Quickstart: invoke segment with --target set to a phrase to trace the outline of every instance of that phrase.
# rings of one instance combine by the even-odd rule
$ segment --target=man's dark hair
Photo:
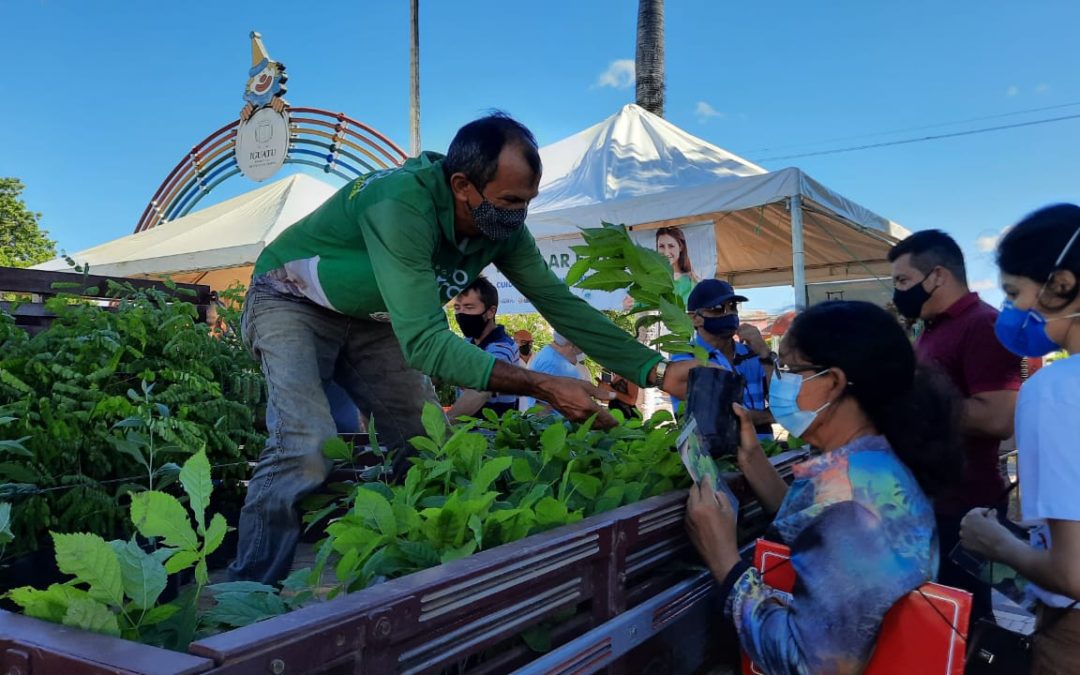
[[[938,266],[945,268],[962,284],[967,285],[966,267],[962,251],[954,239],[942,231],[934,229],[916,232],[898,243],[888,252],[888,262],[893,262],[905,254],[911,254],[911,265],[925,275]]]
[[[474,186],[481,191],[496,175],[499,154],[507,144],[517,144],[534,174],[539,175],[542,167],[536,139],[530,130],[504,112],[494,111],[488,115],[468,123],[459,130],[450,144],[443,166],[447,178],[456,173],[463,173]]]
[[[499,299],[496,287],[483,275],[479,276],[461,291],[461,296],[471,291],[476,291],[484,305],[486,310],[499,304]]]

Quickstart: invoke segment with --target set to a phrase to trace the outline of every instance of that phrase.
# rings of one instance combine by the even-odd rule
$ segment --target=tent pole
[[[801,310],[805,308],[807,303],[807,295],[805,271],[803,225],[803,219],[801,195],[795,194],[790,199],[791,237],[792,249],[793,281],[796,309]]]

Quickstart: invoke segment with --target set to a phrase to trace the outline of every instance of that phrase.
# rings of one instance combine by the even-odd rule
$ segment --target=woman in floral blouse
[[[718,581],[726,615],[732,619],[744,650],[766,673],[859,673],[867,665],[884,615],[897,600],[935,576],[939,557],[931,497],[961,473],[960,445],[955,441],[957,405],[952,391],[931,373],[917,372],[914,353],[900,325],[883,309],[864,302],[831,302],[814,306],[797,317],[780,347],[780,365],[770,385],[770,407],[777,421],[820,452],[794,470],[794,481],[789,488],[765,457],[744,409],[736,408],[743,431],[737,462],[762,505],[777,514],[766,538],[790,546],[797,580],[791,596],[766,587],[759,573],[740,559],[736,545],[734,513],[725,499],[700,486],[693,488],[687,505],[690,536]]]

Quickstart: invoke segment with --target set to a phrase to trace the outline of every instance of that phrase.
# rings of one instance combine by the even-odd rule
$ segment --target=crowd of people
[[[744,400],[734,408],[743,430],[736,460],[763,508],[775,514],[768,536],[790,547],[799,582],[790,598],[775,592],[739,556],[732,505],[702,484],[690,491],[687,522],[692,539],[717,581],[725,612],[754,661],[771,673],[858,673],[866,666],[885,613],[897,600],[931,578],[974,593],[973,618],[993,621],[990,587],[954,564],[951,552],[958,546],[1016,569],[1036,586],[1039,620],[1034,656],[1037,672],[1075,672],[1080,657],[1080,503],[1069,492],[1080,480],[1079,435],[1080,362],[1073,357],[1040,371],[1021,387],[1021,358],[1080,349],[1080,242],[1080,207],[1065,205],[1038,210],[1001,239],[997,257],[1008,302],[1000,314],[969,289],[961,248],[940,231],[917,232],[891,251],[895,311],[925,326],[914,344],[895,314],[867,302],[827,302],[800,313],[775,352],[756,329],[739,321],[738,306],[747,299],[725,281],[696,276],[680,229],[657,229],[656,249],[671,260],[674,277],[710,366],[737,371],[746,381]],[[669,358],[641,344],[575,295],[547,268],[525,223],[529,202],[537,195],[542,169],[535,139],[524,125],[495,113],[459,129],[445,156],[427,151],[397,167],[354,180],[267,246],[257,262],[243,312],[242,338],[261,364],[268,385],[267,444],[250,481],[231,578],[275,584],[289,572],[300,530],[295,503],[323,482],[330,468],[321,444],[337,432],[335,396],[377,419],[381,442],[393,451],[393,480],[408,469],[409,438],[424,433],[420,418],[424,403],[435,402],[432,378],[460,387],[449,416],[538,408],[580,422],[594,415],[600,427],[617,423],[600,401],[624,416],[635,415],[639,388],[657,387],[671,396],[675,409],[685,397],[694,358]],[[527,330],[510,335],[497,321],[498,292],[479,272],[493,263],[553,326],[554,339],[536,353]],[[999,468],[999,447],[1015,433],[1019,454],[1022,517],[1035,525],[1029,542],[1020,542],[1004,525],[1008,486]],[[792,485],[782,480],[762,450],[761,441],[772,438],[774,422],[808,443],[816,454],[796,468]],[[586,354],[606,370],[595,384],[581,364]],[[451,331],[442,308],[450,302],[463,340]]]

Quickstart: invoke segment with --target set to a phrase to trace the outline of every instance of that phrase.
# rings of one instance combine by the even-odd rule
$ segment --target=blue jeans
[[[394,474],[400,477],[409,465],[405,460],[408,439],[424,433],[420,417],[425,402],[437,402],[430,378],[408,366],[390,324],[352,318],[324,308],[311,302],[253,285],[246,296],[242,318],[242,334],[246,345],[260,363],[268,388],[267,416],[268,439],[249,483],[245,504],[240,515],[237,557],[229,566],[229,578],[273,584],[288,576],[301,528],[295,503],[324,482],[332,466],[322,453],[323,442],[336,435],[336,428],[323,383],[332,380],[340,385],[360,408],[371,413],[377,425],[380,445],[394,449]]]

